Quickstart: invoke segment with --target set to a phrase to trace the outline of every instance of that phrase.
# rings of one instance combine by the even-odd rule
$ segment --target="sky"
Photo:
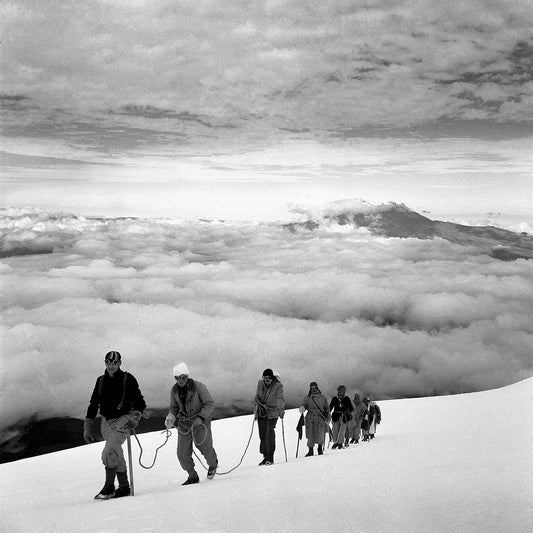
[[[287,400],[294,407],[309,382],[320,381],[325,394],[332,396],[340,384],[379,399],[450,394],[484,390],[502,386],[533,376],[533,265],[529,260],[501,261],[474,246],[461,246],[442,239],[388,238],[372,235],[367,229],[338,224],[328,218],[331,213],[352,213],[378,208],[359,204],[333,203],[313,215],[320,226],[313,231],[303,228],[290,230],[278,223],[197,221],[174,219],[93,219],[36,210],[0,210],[0,285],[2,289],[0,339],[0,443],[13,435],[10,428],[27,420],[64,416],[84,418],[95,379],[104,372],[104,354],[114,349],[123,355],[123,369],[136,375],[149,408],[166,410],[174,365],[185,360],[191,371],[191,377],[207,382],[224,414],[252,412],[256,384],[265,368],[277,370],[284,381]]]
[[[176,432],[159,452],[154,468],[146,470],[139,466],[139,446],[132,438],[135,496],[95,503],[93,496],[103,487],[103,468],[99,461],[103,442],[0,465],[0,529],[14,533],[55,533],[62,531],[122,533],[134,531],[232,533],[284,531],[300,532],[350,529],[356,533],[401,531],[446,533],[450,531],[523,533],[533,528],[533,465],[529,448],[533,437],[533,380],[529,379],[501,389],[455,396],[381,401],[382,420],[374,440],[337,451],[327,447],[324,456],[303,457],[306,450],[305,437],[300,441],[298,459],[296,424],[300,413],[295,409],[287,412],[282,426],[277,422],[275,465],[259,468],[258,436],[251,415],[216,421],[212,425],[214,443],[219,459],[219,474],[243,463],[231,472],[206,481],[204,469],[196,462],[201,481],[195,486],[181,487],[187,475],[179,468],[175,454]],[[156,447],[162,445],[166,435],[157,432],[138,435],[144,451],[142,461],[147,467],[151,464]],[[288,458],[285,463],[283,434]]]
[[[27,206],[50,210],[66,210],[81,215],[207,217],[234,220],[279,220],[291,217],[290,204],[309,205],[346,198],[360,198],[375,204],[393,201],[452,220],[478,219],[488,212],[501,212],[517,222],[532,223],[533,117],[533,8],[527,0],[456,1],[418,0],[361,1],[215,1],[131,0],[59,1],[5,0],[0,8],[1,42],[1,207]]]

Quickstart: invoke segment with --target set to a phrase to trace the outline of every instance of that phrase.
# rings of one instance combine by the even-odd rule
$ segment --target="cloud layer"
[[[45,133],[72,138],[84,136],[87,144],[105,151],[108,142],[115,148],[117,127],[137,149],[145,138],[150,144],[238,139],[241,133],[251,142],[282,133],[303,136],[352,135],[355,129],[373,126],[409,126],[447,119],[458,121],[486,120],[509,123],[533,121],[533,38],[531,31],[533,8],[521,0],[446,2],[419,0],[348,2],[252,2],[244,8],[241,1],[176,2],[168,0],[149,0],[141,2],[94,1],[89,4],[60,1],[41,3],[13,0],[2,4],[4,96],[1,101],[6,112],[5,131],[10,135],[31,136]]]
[[[251,405],[256,382],[265,366],[279,370],[291,404],[299,401],[311,380],[317,380],[329,396],[342,381],[351,395],[355,389],[378,398],[454,393],[494,388],[532,375],[533,327],[529,318],[533,313],[533,266],[523,259],[508,264],[442,240],[388,239],[373,237],[365,231],[328,224],[313,232],[303,230],[293,233],[276,224],[190,222],[168,219],[87,219],[66,214],[51,214],[36,210],[3,210],[1,221],[2,252],[27,254],[1,260],[2,290],[1,400],[0,425],[3,429],[25,417],[62,415],[83,416],[94,381],[103,370],[103,356],[110,349],[121,351],[125,368],[137,376],[150,408],[166,408],[174,363],[185,360],[195,378],[208,384],[219,406]]]

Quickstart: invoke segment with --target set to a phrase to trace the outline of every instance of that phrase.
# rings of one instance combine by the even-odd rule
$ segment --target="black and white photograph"
[[[114,533],[169,532],[244,533],[338,531],[361,533],[520,533],[533,530],[533,132],[533,2],[521,0],[3,0],[0,9],[0,533]]]

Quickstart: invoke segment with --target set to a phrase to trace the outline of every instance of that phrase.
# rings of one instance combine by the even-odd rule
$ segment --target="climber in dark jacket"
[[[344,444],[347,424],[351,418],[351,413],[353,410],[353,406],[349,397],[345,396],[346,386],[340,385],[337,389],[337,396],[333,397],[329,405],[330,411],[332,411],[333,433],[333,439],[334,443],[332,449],[336,448],[340,449],[344,448]]]
[[[88,444],[98,440],[95,431],[95,419],[99,410],[102,417],[101,426],[101,432],[106,442],[102,454],[102,461],[105,467],[106,479],[103,489],[94,497],[98,499],[106,499],[114,497],[129,496],[131,492],[128,480],[126,464],[122,447],[131,429],[135,428],[139,422],[146,405],[135,377],[131,373],[123,372],[120,368],[121,362],[121,354],[116,351],[109,351],[105,357],[106,370],[104,374],[97,379],[90,401],[84,423],[84,438]],[[119,485],[115,491],[115,475],[118,479]]]

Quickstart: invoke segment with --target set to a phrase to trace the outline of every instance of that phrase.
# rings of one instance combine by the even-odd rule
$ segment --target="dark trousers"
[[[258,424],[260,440],[260,453],[264,456],[266,460],[273,462],[273,460],[275,449],[275,429],[277,422],[277,418],[258,418]]]
[[[178,460],[182,468],[188,473],[189,477],[193,477],[197,475],[194,461],[192,457],[193,451],[193,443],[203,455],[209,467],[215,467],[218,463],[217,455],[214,449],[210,421],[206,421],[203,426],[198,427],[184,431],[183,427],[180,425],[178,429],[178,439],[177,452]]]

